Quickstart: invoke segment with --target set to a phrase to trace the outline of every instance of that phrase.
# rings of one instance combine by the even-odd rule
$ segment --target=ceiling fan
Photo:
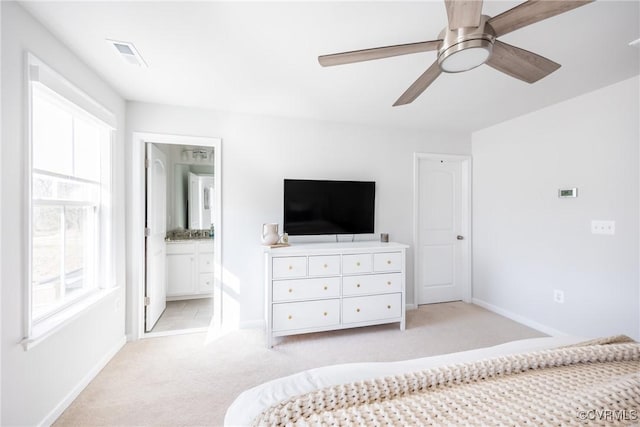
[[[520,28],[590,3],[595,0],[529,0],[494,17],[482,15],[482,0],[444,0],[449,23],[440,33],[436,40],[373,48],[319,56],[318,61],[323,66],[339,65],[415,53],[438,50],[437,60],[402,94],[392,106],[404,105],[413,102],[442,72],[453,73],[468,71],[485,63],[495,69],[513,77],[531,84],[548,75],[559,68],[560,64],[536,54],[499,41],[497,38]]]

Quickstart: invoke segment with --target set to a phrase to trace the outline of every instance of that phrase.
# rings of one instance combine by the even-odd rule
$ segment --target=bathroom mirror
[[[210,228],[213,222],[214,214],[213,202],[214,180],[213,174],[209,174],[195,173],[191,171],[188,177],[188,192],[187,205],[188,227],[190,229],[200,230]]]
[[[205,230],[210,228],[214,217],[215,208],[214,167],[214,153],[211,147],[186,146],[182,145],[166,145],[165,152],[168,161],[167,192],[167,230]]]

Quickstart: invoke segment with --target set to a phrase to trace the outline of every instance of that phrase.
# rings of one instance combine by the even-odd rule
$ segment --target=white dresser
[[[265,249],[266,315],[267,347],[272,347],[273,337],[399,322],[401,331],[405,329],[405,253],[408,245],[391,242],[387,243],[370,241],[356,242],[297,244],[283,248]]]

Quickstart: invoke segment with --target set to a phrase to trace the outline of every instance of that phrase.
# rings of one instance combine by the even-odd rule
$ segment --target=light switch
[[[592,234],[615,235],[615,221],[592,220],[591,223],[591,230]]]

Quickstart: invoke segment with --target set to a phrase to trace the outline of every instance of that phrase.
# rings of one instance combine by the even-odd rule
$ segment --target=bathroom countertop
[[[206,237],[194,237],[190,238],[186,237],[184,238],[174,238],[168,239],[170,238],[165,238],[165,242],[170,243],[181,243],[193,241],[209,241],[213,242],[214,238]]]

